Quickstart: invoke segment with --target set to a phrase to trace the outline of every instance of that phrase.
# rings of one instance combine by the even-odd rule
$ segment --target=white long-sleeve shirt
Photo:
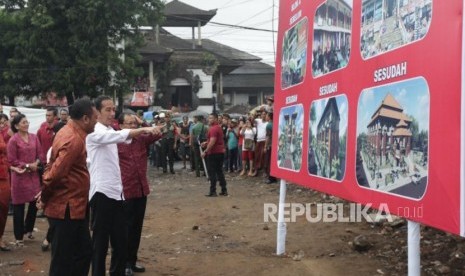
[[[263,119],[255,119],[257,132],[257,142],[262,142],[266,140],[266,130],[267,122],[262,120]]]
[[[88,168],[90,175],[90,186],[89,199],[90,201],[96,192],[102,193],[109,198],[117,200],[123,200],[123,189],[119,164],[118,152],[116,144],[124,142],[128,140],[130,130],[128,129],[117,131],[100,123],[97,123],[93,133],[87,135],[86,142]]]

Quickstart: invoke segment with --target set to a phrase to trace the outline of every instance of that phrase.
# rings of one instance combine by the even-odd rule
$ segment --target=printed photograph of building
[[[353,0],[328,0],[317,9],[314,19],[314,27],[312,51],[312,76],[317,77],[323,75],[347,66],[350,56],[351,46],[352,20],[352,12]]]
[[[411,80],[363,90],[358,103],[357,128],[357,147],[356,172],[358,184],[365,187],[417,199],[421,198],[426,190],[428,175],[428,153],[430,100],[428,86],[424,78],[416,78]]]
[[[306,72],[308,36],[308,19],[305,18],[301,20],[284,34],[282,54],[281,71],[281,85],[283,89],[302,83]]]
[[[308,170],[310,174],[340,181],[345,176],[346,158],[347,130],[348,120],[348,102],[345,94],[340,96],[313,101],[310,110],[309,144],[308,159]]]
[[[432,12],[432,0],[362,0],[362,10],[361,19],[362,23],[361,30],[361,49],[362,57],[366,59],[400,47],[407,44],[420,40],[427,34],[431,22]]]
[[[278,145],[278,166],[281,168],[299,172],[302,164],[303,125],[303,105],[296,105],[281,109],[279,116]]]

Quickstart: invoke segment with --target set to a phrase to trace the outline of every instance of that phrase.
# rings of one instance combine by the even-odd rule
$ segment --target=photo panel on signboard
[[[303,82],[306,72],[308,40],[308,18],[304,18],[284,33],[281,68],[281,85],[282,89],[285,89]]]
[[[367,59],[401,47],[408,44],[418,41],[425,37],[428,32],[431,23],[432,13],[432,4],[433,0],[362,0],[361,29],[361,53],[363,58]]]
[[[353,0],[328,0],[317,8],[314,18],[314,27],[312,51],[312,73],[313,77],[318,77],[340,69],[346,67],[350,59],[352,26],[352,18]]]
[[[285,107],[280,110],[279,117],[278,142],[278,159],[277,157],[278,167],[280,168],[297,172],[300,171],[302,165],[303,127],[303,114],[304,116],[303,105],[299,104],[293,106]]]
[[[309,174],[333,180],[340,181],[344,178],[346,167],[347,132],[348,120],[348,101],[346,95],[339,95],[334,97],[316,100],[312,102],[310,109],[309,133],[308,170]]]
[[[425,194],[428,181],[428,161],[430,109],[430,94],[428,84],[424,78],[419,77],[400,82],[364,89],[359,98],[357,116],[356,165],[356,177],[359,185],[370,189],[414,199],[420,199]]]

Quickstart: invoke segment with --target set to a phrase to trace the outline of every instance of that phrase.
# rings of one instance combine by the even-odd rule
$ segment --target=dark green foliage
[[[128,92],[136,77],[142,73],[142,69],[136,67],[139,57],[137,50],[143,42],[138,26],[153,26],[161,20],[163,5],[161,0],[138,1],[134,0],[29,0],[25,6],[23,1],[14,1],[0,0],[0,6],[5,7],[0,12],[0,95],[19,95],[34,96],[43,92],[54,91],[61,95],[66,95],[71,102],[75,98],[85,95],[93,97],[103,93],[112,95],[116,91],[121,97],[124,92]]]

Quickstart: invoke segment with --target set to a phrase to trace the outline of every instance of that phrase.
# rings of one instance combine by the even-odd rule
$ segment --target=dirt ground
[[[180,169],[177,163],[176,175],[166,174],[150,168],[151,193],[149,197],[138,261],[148,269],[142,275],[346,275],[405,275],[407,270],[406,247],[406,223],[371,225],[367,223],[310,223],[303,218],[287,225],[286,256],[276,256],[276,223],[264,223],[264,203],[278,203],[279,184],[266,185],[260,177],[246,178],[228,174],[227,179],[230,196],[213,198],[203,196],[208,192],[208,184],[205,178],[197,178],[193,173]],[[465,247],[462,239],[427,228],[422,228],[422,275],[463,275],[465,255],[461,253]],[[39,246],[47,228],[46,218],[38,218],[36,226],[35,240],[26,240],[24,248],[17,248],[10,252],[0,252],[0,275],[47,275],[51,252],[42,252]],[[289,185],[286,201],[296,203],[337,202],[341,201],[301,187]],[[368,250],[360,253],[353,249],[352,243],[358,235],[364,235],[371,246]],[[13,242],[12,218],[9,217],[4,239],[9,242]]]

